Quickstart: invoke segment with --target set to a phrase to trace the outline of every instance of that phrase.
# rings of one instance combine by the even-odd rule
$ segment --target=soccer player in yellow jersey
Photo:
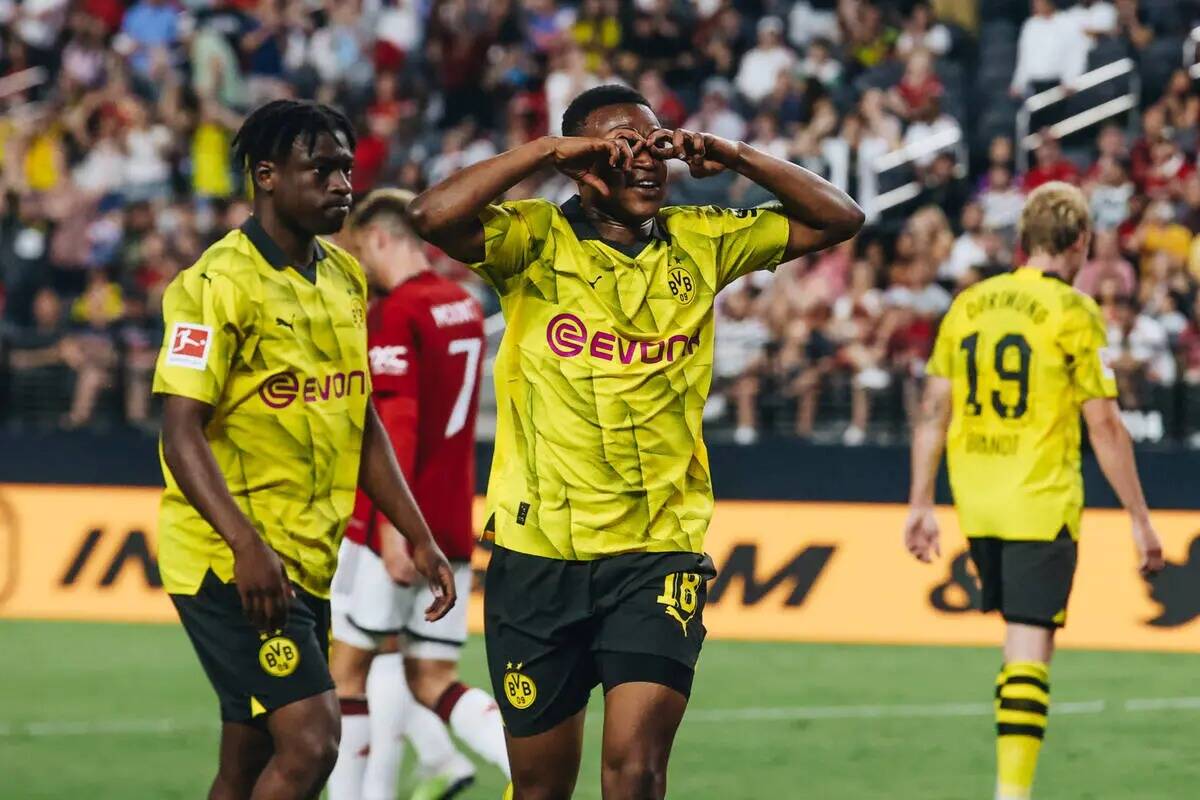
[[[236,136],[236,156],[254,183],[253,217],[211,247],[171,283],[162,302],[167,335],[158,361],[154,389],[165,397],[161,453],[166,484],[159,519],[159,561],[162,578],[218,698],[223,722],[218,772],[208,797],[300,800],[317,796],[336,760],[340,727],[337,701],[327,663],[330,616],[328,597],[338,549],[360,483],[378,507],[411,542],[414,564],[436,589],[427,617],[442,617],[455,601],[453,576],[413,500],[371,401],[366,330],[366,284],[360,265],[344,251],[315,237],[339,231],[348,213],[354,133],[341,113],[314,103],[275,100],[252,113]]]
[[[857,233],[864,215],[848,196],[812,173],[741,143],[702,133],[663,129],[644,97],[624,87],[604,86],[580,94],[563,114],[564,137],[543,138],[463,170],[416,198],[409,211],[417,232],[474,268],[498,293],[508,325],[496,361],[497,437],[488,495],[488,511],[495,544],[485,590],[485,628],[490,672],[505,721],[516,800],[570,797],[580,762],[584,711],[590,691],[599,682],[606,692],[602,779],[604,798],[663,798],[670,745],[683,715],[704,634],[702,611],[712,566],[702,548],[714,501],[700,419],[713,374],[713,302],[719,290],[741,276],[838,243]],[[773,193],[780,201],[774,209],[731,210],[714,207],[663,207],[669,159],[683,160],[697,178],[732,169]],[[498,201],[505,192],[530,175],[552,166],[577,181],[579,194],[561,207],[543,200]]]
[[[1078,188],[1056,181],[1031,193],[1019,221],[1022,246],[1029,255],[1026,266],[974,285],[958,296],[943,320],[930,361],[921,416],[914,430],[909,518],[905,530],[906,549],[925,563],[940,554],[939,532],[933,508],[936,473],[944,448],[959,519],[980,579],[983,611],[1000,611],[1007,623],[1003,665],[995,685],[998,759],[997,800],[1028,800],[1049,709],[1049,667],[1057,628],[1064,626],[1076,559],[1083,495],[1080,459],[1080,411],[1085,419],[1098,462],[1129,514],[1143,575],[1163,569],[1161,545],[1148,516],[1129,438],[1120,418],[1113,373],[1105,363],[1106,329],[1097,305],[1069,283],[1089,252],[1089,207]]]

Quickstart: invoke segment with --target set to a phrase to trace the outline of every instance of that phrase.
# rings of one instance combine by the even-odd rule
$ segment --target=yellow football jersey
[[[342,249],[319,241],[314,275],[289,267],[289,259],[253,218],[212,246],[170,285],[162,301],[166,335],[156,368],[154,392],[195,398],[215,407],[205,434],[236,503],[285,563],[290,579],[315,596],[328,596],[340,539],[354,504],[365,412],[371,390],[365,321],[366,282],[359,264]],[[162,465],[166,484],[160,511],[159,561],[164,587],[171,593],[194,594],[210,568],[224,581],[232,580],[233,558],[225,542],[186,500],[164,460]]]
[[[602,241],[575,197],[561,208],[541,199],[491,205],[482,216],[486,237],[485,261],[472,267],[498,291],[507,325],[495,364],[497,434],[487,501],[497,544],[522,553],[580,561],[625,552],[701,551],[713,504],[709,467],[701,430],[703,409],[712,378],[715,294],[731,281],[753,270],[776,267],[788,242],[789,222],[782,214],[767,210],[729,210],[712,207],[667,207],[658,214],[650,241],[626,248]]]
[[[953,381],[953,412],[947,440],[949,475],[963,532],[970,537],[994,537],[1012,540],[1051,540],[1065,527],[1077,538],[1083,499],[1080,453],[1080,405],[1089,399],[1116,397],[1114,373],[1103,363],[1107,329],[1095,301],[1058,279],[1032,268],[1024,268],[977,283],[957,297],[941,325],[927,372]]]

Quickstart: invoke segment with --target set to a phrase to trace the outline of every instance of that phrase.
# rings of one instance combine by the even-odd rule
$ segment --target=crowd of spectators
[[[717,303],[716,386],[706,415],[746,443],[769,431],[858,442],[904,430],[938,322],[957,291],[1020,260],[1014,229],[1025,194],[1047,180],[1070,180],[1085,188],[1096,220],[1093,252],[1076,285],[1098,299],[1107,316],[1125,408],[1158,411],[1181,436],[1200,427],[1185,386],[1200,384],[1200,175],[1195,170],[1200,100],[1182,57],[1182,36],[1200,16],[1187,0],[896,0],[86,0],[0,0],[0,388],[6,424],[156,426],[148,387],[161,337],[159,298],[174,275],[249,213],[242,180],[231,162],[230,141],[247,110],[268,99],[293,95],[335,103],[350,114],[360,133],[353,178],[356,195],[387,184],[417,190],[489,155],[559,130],[562,111],[577,92],[606,83],[627,83],[648,97],[664,123],[742,140],[820,173],[850,192],[868,212],[869,226],[842,247],[740,280]],[[1140,107],[1060,141],[1047,127],[1026,168],[1013,121],[1020,100],[1072,80],[1107,57],[1133,57],[1143,78]],[[769,199],[760,188],[730,173],[697,182],[684,172],[673,176],[671,202],[751,206]],[[553,171],[522,182],[510,196],[567,199],[574,187]],[[903,167],[880,172],[881,157]]]

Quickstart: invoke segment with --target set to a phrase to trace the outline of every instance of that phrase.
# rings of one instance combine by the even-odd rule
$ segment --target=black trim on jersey
[[[1053,280],[1055,280],[1068,286],[1072,286],[1072,284],[1063,276],[1056,272],[1041,271],[1042,277]]]
[[[598,240],[632,258],[641,253],[649,242],[639,240],[629,244],[617,243],[604,238],[587,217],[582,207],[580,195],[575,195],[559,207],[561,212],[567,220],[577,238],[582,241],[591,239]],[[650,240],[654,240],[669,243],[669,235],[656,217],[652,221],[650,229]]]
[[[293,265],[290,259],[278,244],[274,241],[255,217],[251,215],[240,227],[241,231],[269,264],[274,268],[280,270],[293,267],[304,277],[315,284],[316,280],[316,263],[326,258],[329,255],[318,239],[313,240],[314,256],[309,264],[301,266]]]
[[[375,629],[366,627],[358,623],[347,613],[346,619],[353,627],[362,632],[369,635],[380,636],[390,636],[397,635],[403,632],[405,628]]]

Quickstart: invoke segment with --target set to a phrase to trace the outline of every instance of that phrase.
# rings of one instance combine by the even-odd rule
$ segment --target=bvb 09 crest
[[[528,676],[521,672],[522,663],[515,664],[508,662],[503,682],[506,697],[512,706],[518,709],[525,709],[531,706],[536,699],[537,693],[536,685]]]
[[[673,297],[682,305],[688,305],[693,301],[696,293],[696,285],[694,277],[681,263],[679,259],[675,259],[675,266],[668,271],[668,287]]]

